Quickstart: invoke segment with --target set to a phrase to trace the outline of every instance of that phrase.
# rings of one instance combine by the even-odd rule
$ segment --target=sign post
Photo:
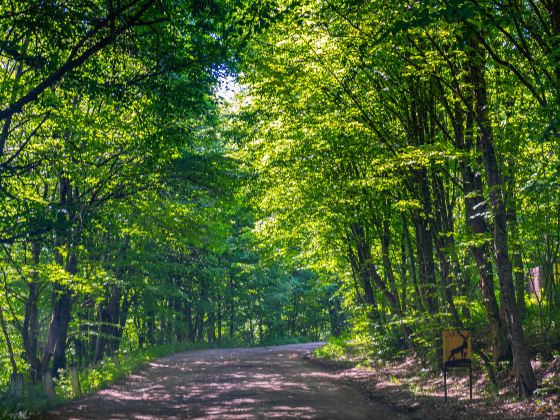
[[[447,402],[447,369],[454,368],[469,368],[469,396],[472,401],[472,348],[470,331],[454,329],[455,330],[443,330],[443,362],[444,384],[445,399]]]

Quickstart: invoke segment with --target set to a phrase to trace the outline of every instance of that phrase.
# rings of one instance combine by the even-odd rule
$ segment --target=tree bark
[[[370,272],[368,269],[367,265],[371,263],[371,255],[370,246],[365,237],[364,229],[360,223],[356,222],[351,225],[351,235],[349,239],[351,246],[351,261],[353,261],[364,291],[365,302],[376,310],[376,301],[374,292],[371,283]],[[356,254],[354,254],[353,248],[356,250]]]
[[[453,209],[448,207],[446,196],[442,179],[436,172],[432,176],[432,180],[435,199],[434,214],[434,235],[436,247],[436,254],[439,262],[441,287],[444,300],[446,302],[450,312],[455,319],[456,323],[460,323],[458,313],[453,298],[453,292],[456,288],[451,279],[452,269],[449,253],[455,240],[453,234],[454,230],[451,216]]]
[[[511,349],[507,334],[505,319],[497,301],[494,286],[494,280],[490,249],[485,237],[490,235],[491,231],[485,219],[487,210],[486,203],[484,197],[481,176],[475,174],[468,162],[462,160],[459,164],[461,175],[465,209],[465,221],[467,228],[475,237],[476,241],[469,248],[475,260],[480,279],[479,284],[488,321],[493,360],[496,362],[511,359]],[[473,147],[474,129],[474,112],[469,108],[466,119],[461,111],[457,106],[454,120],[455,138],[455,144],[458,149],[469,153]],[[466,121],[466,134],[464,126]]]
[[[208,314],[207,325],[207,339],[208,343],[214,343],[216,339],[216,336],[215,331],[216,333],[215,324],[215,313],[213,309],[211,309]]]
[[[431,224],[427,221],[427,215],[431,213],[431,205],[428,214],[424,208],[423,214],[417,211],[413,212],[412,218],[415,228],[415,234],[417,255],[419,264],[419,288],[421,299],[423,306],[429,313],[434,314],[438,312],[437,298],[437,294],[435,286],[435,270],[433,256],[433,245]],[[427,188],[425,185],[422,189]]]
[[[33,381],[40,375],[40,362],[37,356],[38,340],[39,329],[38,320],[38,302],[40,291],[40,287],[38,283],[39,277],[36,269],[32,273],[30,281],[28,283],[28,296],[26,302],[22,336],[26,359],[30,366]],[[40,260],[41,244],[37,241],[31,242],[32,254],[32,260],[34,267],[37,268]]]
[[[537,387],[536,378],[530,362],[515,296],[512,266],[508,253],[507,220],[506,207],[504,202],[501,175],[494,148],[492,128],[488,112],[488,103],[485,74],[484,75],[485,61],[484,54],[478,42],[471,39],[469,45],[469,69],[475,102],[475,116],[478,128],[478,137],[482,152],[486,181],[488,185],[490,201],[494,220],[493,236],[494,240],[494,251],[500,284],[501,295],[503,299],[507,325],[510,338],[520,395],[525,396],[531,396]]]
[[[177,343],[183,342],[184,332],[184,322],[185,324],[184,314],[182,310],[182,300],[178,297],[174,299],[173,309],[175,314],[174,331],[175,329],[175,339]]]
[[[390,289],[386,283],[382,279],[373,263],[370,246],[366,239],[364,230],[360,223],[356,222],[351,225],[352,234],[358,253],[359,272],[363,282],[368,288],[364,287],[366,294],[366,301],[368,301],[367,294],[371,292],[372,298],[374,295],[371,283],[373,282],[381,291],[389,304],[390,311],[401,319],[403,314],[395,286],[395,295]],[[408,338],[410,334],[408,327],[403,323],[401,327],[404,340],[408,343]],[[385,242],[387,254],[389,242],[387,238],[382,238],[380,239]],[[390,233],[382,228],[383,235]]]
[[[4,313],[2,306],[0,304],[0,328],[4,337],[8,351],[9,360],[12,367],[12,373],[17,375],[18,371],[11,339],[8,332],[7,327],[5,320]]]
[[[383,262],[384,270],[386,274],[386,278],[389,285],[390,291],[395,301],[394,305],[401,313],[402,309],[401,304],[399,296],[396,285],[396,282],[392,265],[390,258],[389,250],[390,240],[390,228],[388,220],[384,220],[383,225],[381,239],[382,258]]]
[[[507,184],[508,194],[507,202],[509,207],[507,211],[512,240],[512,259],[515,283],[514,284],[517,304],[520,317],[522,318],[525,311],[525,296],[526,284],[524,272],[524,267],[522,259],[522,249],[519,237],[519,229],[517,221],[517,203],[515,191],[515,177],[512,173],[508,178]],[[514,162],[509,162],[510,171],[514,171]]]
[[[421,298],[416,271],[416,262],[414,256],[414,252],[411,238],[408,225],[407,223],[407,219],[404,214],[401,214],[403,230],[404,238],[406,247],[406,251],[408,255],[409,269],[410,271],[414,289],[414,299],[415,307],[418,311],[422,309],[422,303]]]
[[[47,343],[45,347],[41,364],[42,372],[47,371],[51,356],[53,360],[51,371],[52,377],[58,377],[60,369],[64,369],[66,365],[67,332],[71,314],[71,291],[67,286],[54,283],[51,298],[52,315],[48,334]],[[55,262],[65,270],[69,275],[77,274],[77,257],[74,243],[77,239],[80,230],[76,225],[73,234],[69,227],[73,221],[70,209],[73,199],[70,179],[62,173],[59,179],[59,190],[61,209],[58,222],[59,229],[56,233],[54,256]],[[58,249],[64,245],[67,249],[66,261]]]

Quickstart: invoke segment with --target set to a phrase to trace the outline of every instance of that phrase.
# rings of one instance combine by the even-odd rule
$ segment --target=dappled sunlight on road
[[[369,403],[359,395],[335,380],[335,376],[306,363],[302,358],[303,351],[313,347],[293,345],[274,348],[214,350],[181,353],[147,364],[142,371],[128,377],[126,381],[68,406],[52,411],[46,418],[122,418],[145,419],[163,418],[224,419],[277,418],[372,418]]]

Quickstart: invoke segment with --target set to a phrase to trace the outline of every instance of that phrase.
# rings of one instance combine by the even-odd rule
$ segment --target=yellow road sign
[[[472,351],[471,338],[470,331],[466,330],[443,330],[443,357],[444,367],[462,367],[469,366],[471,361]]]

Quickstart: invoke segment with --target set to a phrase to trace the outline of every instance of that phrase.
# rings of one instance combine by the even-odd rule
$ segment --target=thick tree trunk
[[[48,370],[49,362],[53,357],[53,365],[51,369],[51,374],[54,378],[58,376],[58,369],[66,367],[66,361],[65,356],[67,332],[70,317],[71,305],[71,299],[69,290],[65,287],[58,284],[54,284],[51,301],[52,315],[48,331],[47,342],[44,349],[41,365],[41,371],[44,372]]]
[[[487,315],[490,331],[490,337],[492,345],[492,352],[494,361],[507,360],[511,358],[511,352],[510,345],[508,341],[506,325],[503,313],[500,309],[495,295],[493,269],[490,250],[488,243],[483,243],[479,245],[471,245],[470,250],[475,260],[480,280],[479,285],[483,298],[483,302]],[[491,233],[484,218],[486,211],[486,207],[482,193],[482,187],[475,188],[474,174],[467,166],[462,164],[463,182],[465,197],[465,206],[467,226],[471,229],[474,234],[482,236]]]
[[[68,329],[71,313],[71,296],[69,291],[65,288],[61,290],[60,289],[61,295],[57,298],[55,303],[56,307],[55,311],[57,315],[55,321],[58,325],[54,331],[55,333],[54,338],[55,346],[54,344],[53,362],[51,370],[52,377],[58,377],[60,369],[66,369],[66,359],[67,339]]]
[[[69,322],[70,322],[72,302],[71,297],[71,292],[66,286],[60,286],[60,292],[56,298],[54,304],[57,308],[58,316],[58,325],[53,356],[53,364],[51,371],[53,377],[58,377],[60,369],[66,369],[66,361],[67,339]],[[67,254],[65,266],[65,271],[71,275],[77,274],[77,257],[74,250],[70,249]]]
[[[513,354],[513,358],[520,394],[524,396],[530,396],[537,387],[536,377],[532,368],[525,341],[514,290],[512,265],[508,254],[507,217],[503,194],[503,188],[500,171],[494,149],[492,128],[490,119],[488,115],[488,105],[486,83],[484,72],[485,62],[484,54],[478,43],[471,40],[469,47],[470,59],[470,74],[475,102],[475,114],[485,170],[486,181],[488,185],[490,201],[494,220],[494,251],[500,284],[501,295],[503,299],[507,325]]]
[[[507,330],[503,313],[500,309],[495,295],[493,269],[489,245],[487,241],[479,242],[479,238],[485,239],[491,232],[485,219],[487,210],[483,192],[481,174],[475,174],[468,162],[462,160],[459,165],[461,174],[465,209],[465,222],[468,230],[477,237],[477,242],[469,247],[476,264],[480,280],[479,284],[487,317],[490,335],[490,339],[493,358],[495,362],[511,359],[511,349],[507,334]],[[463,112],[457,105],[455,116],[454,126],[455,132],[455,144],[458,149],[469,153],[474,146],[474,112],[469,108],[466,119]],[[466,130],[464,125],[466,121]]]

